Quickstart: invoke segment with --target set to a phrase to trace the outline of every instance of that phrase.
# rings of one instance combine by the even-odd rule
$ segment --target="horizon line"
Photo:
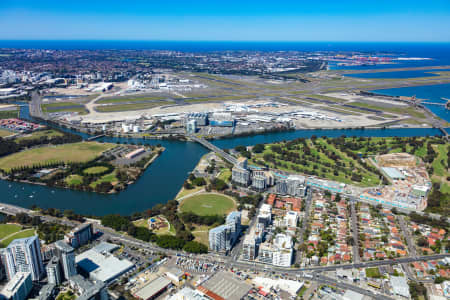
[[[77,39],[4,39],[0,38],[0,42],[198,42],[221,43],[225,42],[230,43],[450,43],[450,41],[419,41],[421,40],[413,41],[400,41],[378,40],[369,41],[359,40],[181,40],[183,39],[178,40],[146,39]]]

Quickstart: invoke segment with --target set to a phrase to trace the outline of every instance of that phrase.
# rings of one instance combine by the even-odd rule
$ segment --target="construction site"
[[[379,155],[372,158],[372,162],[378,167],[383,174],[392,183],[389,185],[366,189],[360,196],[361,199],[370,201],[403,209],[422,211],[427,207],[427,197],[432,188],[432,184],[425,166],[421,159],[410,154],[404,153],[393,153],[391,154]]]

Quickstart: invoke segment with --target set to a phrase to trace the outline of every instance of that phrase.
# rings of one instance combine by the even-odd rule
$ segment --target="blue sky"
[[[91,0],[66,1],[34,0],[0,0],[0,39],[45,39],[86,40],[90,39],[113,40],[223,40],[246,41],[443,41],[450,42],[450,0],[407,1],[403,0],[352,1],[340,0],[305,1],[227,0],[218,1],[174,0],[119,1]]]

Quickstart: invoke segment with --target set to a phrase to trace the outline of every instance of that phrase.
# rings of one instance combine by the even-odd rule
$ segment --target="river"
[[[167,149],[152,163],[142,175],[138,181],[120,193],[109,195],[58,188],[51,188],[43,186],[0,180],[0,186],[1,202],[17,205],[24,207],[29,207],[34,204],[46,208],[71,209],[78,213],[99,216],[112,213],[127,215],[137,212],[144,211],[159,203],[164,203],[174,198],[182,185],[188,174],[195,166],[199,160],[208,150],[196,143],[178,141],[134,139],[103,137],[97,141],[108,142],[130,142],[150,144],[160,144]],[[300,130],[288,132],[270,133],[251,136],[216,140],[212,143],[221,148],[232,148],[238,145],[253,145],[259,143],[268,143],[304,137],[319,136],[338,137],[342,135],[353,136],[376,136],[380,137],[395,136],[415,136],[440,135],[440,130],[429,128],[403,129],[327,130]],[[28,118],[28,106],[21,106],[21,118]]]

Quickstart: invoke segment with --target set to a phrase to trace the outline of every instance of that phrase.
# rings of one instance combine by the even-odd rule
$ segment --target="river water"
[[[45,208],[72,209],[77,213],[99,216],[112,213],[126,215],[146,210],[159,203],[164,203],[174,198],[182,185],[188,174],[195,166],[199,160],[208,150],[196,143],[177,141],[132,139],[104,137],[97,141],[110,142],[123,142],[153,144],[160,144],[167,149],[150,165],[137,182],[118,194],[108,195],[57,188],[51,188],[43,186],[0,180],[0,188],[1,202],[18,205],[24,207],[29,207],[34,204]],[[338,137],[342,135],[353,136],[376,136],[380,137],[393,136],[415,136],[440,135],[439,129],[423,128],[421,129],[380,129],[350,130],[300,130],[288,132],[272,133],[218,140],[212,142],[220,148],[232,148],[238,145],[253,145],[259,143],[268,143],[304,137],[319,136]],[[21,106],[21,117],[25,118],[29,116],[27,106]]]

